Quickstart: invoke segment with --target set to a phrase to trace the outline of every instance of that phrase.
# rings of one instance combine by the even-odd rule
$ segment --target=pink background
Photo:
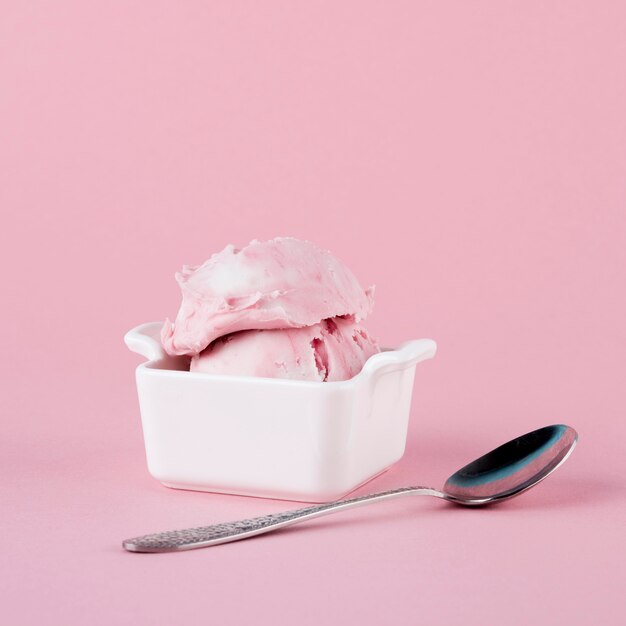
[[[102,2],[25,0],[0,7],[0,179],[3,354],[0,439],[2,552],[0,560],[2,615],[7,624],[383,623],[470,624],[622,624],[626,519],[624,439],[626,403],[626,10],[623,2],[231,2]],[[440,486],[452,471],[493,446],[540,425],[565,421],[579,430],[581,443],[566,465],[534,491],[498,508],[467,512],[430,499],[407,499],[320,520],[266,538],[181,554],[139,555],[122,552],[119,542],[128,536],[279,511],[294,506],[286,502],[167,490],[146,473],[133,370],[140,360],[125,349],[121,336],[135,324],[175,314],[179,300],[172,274],[184,263],[198,263],[225,245],[281,234],[308,238],[338,254],[364,283],[377,283],[377,306],[368,326],[386,344],[426,335],[440,343],[436,360],[419,366],[407,454],[400,463],[361,492],[418,482]]]

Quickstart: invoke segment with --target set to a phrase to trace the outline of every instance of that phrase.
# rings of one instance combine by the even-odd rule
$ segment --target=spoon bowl
[[[484,505],[513,497],[525,491],[544,479],[566,460],[577,442],[577,432],[567,425],[551,425],[533,431],[504,444],[468,464],[449,477],[441,491],[447,500],[468,506]]]
[[[577,432],[567,425],[552,425],[533,431],[502,445],[458,470],[446,482],[442,490],[419,486],[404,487],[387,491],[240,521],[146,535],[123,541],[123,548],[133,552],[163,552],[195,549],[235,541],[266,533],[310,519],[355,507],[409,495],[428,495],[444,499],[457,504],[476,507],[500,502],[518,495],[534,486],[544,479],[566,460],[577,442]]]

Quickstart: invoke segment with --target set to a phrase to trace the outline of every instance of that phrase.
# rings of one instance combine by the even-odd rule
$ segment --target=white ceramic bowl
[[[125,334],[127,347],[149,359],[137,368],[136,377],[148,467],[150,474],[167,487],[314,502],[336,500],[383,471],[401,458],[404,453],[416,363],[435,356],[436,343],[429,339],[408,341],[396,349],[384,351],[371,357],[357,376],[342,382],[313,382],[191,373],[188,369],[189,358],[171,357],[164,352],[159,339],[161,323],[146,323]]]

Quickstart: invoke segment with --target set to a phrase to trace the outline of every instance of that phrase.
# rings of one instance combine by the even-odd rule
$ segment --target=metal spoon
[[[255,536],[320,516],[367,504],[402,496],[415,495],[430,495],[458,504],[468,506],[478,506],[499,502],[515,496],[532,487],[545,478],[564,462],[574,448],[578,437],[575,430],[565,425],[552,425],[531,432],[506,443],[460,469],[447,480],[441,491],[426,487],[405,487],[387,491],[245,520],[208,526],[150,534],[123,541],[123,548],[133,552],[166,552],[202,548]]]

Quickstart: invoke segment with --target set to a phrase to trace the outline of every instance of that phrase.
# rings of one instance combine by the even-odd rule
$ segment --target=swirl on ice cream
[[[166,319],[161,336],[164,348],[170,355],[191,355],[191,371],[210,373],[320,381],[346,380],[358,373],[369,356],[379,351],[378,345],[361,323],[371,311],[373,303],[373,288],[363,289],[349,269],[330,253],[309,242],[292,238],[277,238],[266,242],[254,241],[240,250],[230,245],[198,267],[185,267],[175,276],[182,290],[182,302],[174,323]]]

